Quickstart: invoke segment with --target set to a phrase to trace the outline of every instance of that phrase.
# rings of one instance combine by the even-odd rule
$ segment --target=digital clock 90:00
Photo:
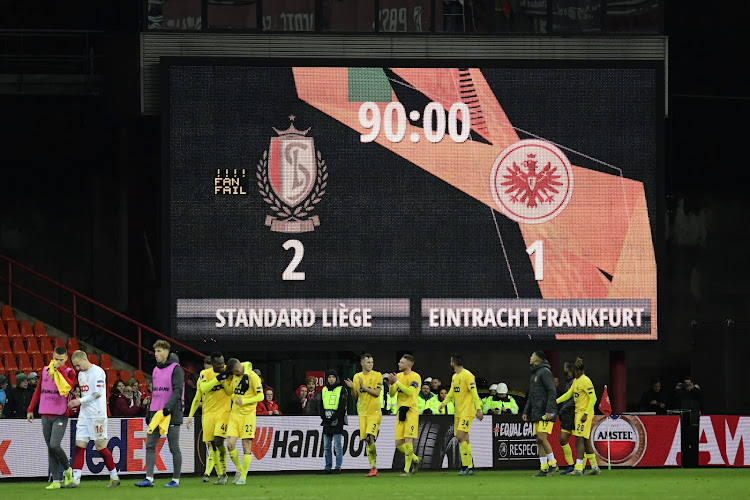
[[[410,121],[416,122],[422,117],[423,136],[431,143],[440,143],[446,135],[446,124],[449,137],[456,143],[463,143],[469,138],[471,130],[469,106],[462,102],[452,103],[446,120],[445,109],[442,104],[434,101],[427,104],[422,113],[416,110],[410,111],[409,116]],[[360,135],[360,142],[366,143],[375,141],[380,133],[382,127],[385,137],[389,142],[398,143],[404,139],[406,133],[407,117],[404,106],[399,102],[395,101],[387,104],[382,113],[379,105],[374,102],[364,102],[359,109],[359,124],[370,133]],[[412,133],[410,137],[411,142],[418,142],[419,138],[418,134]],[[458,116],[460,112],[461,116],[460,122]]]

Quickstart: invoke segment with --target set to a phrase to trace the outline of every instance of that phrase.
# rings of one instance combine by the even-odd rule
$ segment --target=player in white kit
[[[81,392],[81,396],[68,402],[69,407],[81,406],[75,437],[76,450],[73,462],[73,483],[63,487],[75,488],[80,486],[80,480],[86,451],[89,441],[93,440],[96,449],[104,460],[105,465],[110,473],[110,481],[108,487],[118,486],[120,482],[111,452],[107,447],[108,438],[107,431],[107,403],[105,382],[106,378],[104,370],[89,361],[85,352],[77,350],[70,357],[71,362],[78,373],[78,381]]]

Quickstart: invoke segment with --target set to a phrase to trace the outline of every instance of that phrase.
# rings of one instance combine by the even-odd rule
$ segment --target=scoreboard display
[[[165,115],[165,275],[173,336],[185,341],[204,340],[325,343],[331,342],[446,341],[546,342],[584,340],[657,340],[657,272],[654,245],[661,135],[662,69],[650,63],[567,65],[543,62],[441,67],[356,65],[298,66],[251,60],[168,60],[164,61]]]

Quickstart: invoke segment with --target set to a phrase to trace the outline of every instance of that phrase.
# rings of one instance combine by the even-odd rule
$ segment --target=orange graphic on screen
[[[544,279],[537,282],[544,299],[646,298],[651,301],[651,334],[556,334],[557,339],[655,339],[657,320],[656,295],[657,289],[656,264],[643,182],[623,178],[620,172],[604,173],[572,165],[572,177],[575,181],[567,204],[554,217],[539,223],[518,223],[526,246],[542,241],[544,245]],[[437,144],[430,131],[396,119],[398,130],[376,134],[373,141],[493,209],[506,214],[493,197],[491,186],[493,166],[502,152],[520,139],[480,70],[476,68],[391,68],[402,81],[392,84],[412,86],[455,117],[468,110],[469,120],[461,116],[461,122],[470,121],[472,132],[489,142],[466,140],[459,142],[461,131],[449,122],[445,127],[446,135]],[[350,101],[349,68],[324,68],[298,67],[293,69],[298,95],[304,101],[361,134],[365,134],[360,113],[363,101]],[[365,119],[370,120],[379,111],[381,117],[398,117],[404,107],[393,106],[399,100],[391,89],[390,98],[371,103],[378,108],[366,113]],[[424,110],[403,110],[407,115]],[[528,169],[521,174],[529,176]]]

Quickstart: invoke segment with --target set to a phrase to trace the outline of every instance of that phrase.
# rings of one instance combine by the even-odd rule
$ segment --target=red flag
[[[612,414],[612,410],[609,396],[608,395],[607,386],[605,385],[601,400],[599,406],[600,411],[607,417],[608,417]]]

